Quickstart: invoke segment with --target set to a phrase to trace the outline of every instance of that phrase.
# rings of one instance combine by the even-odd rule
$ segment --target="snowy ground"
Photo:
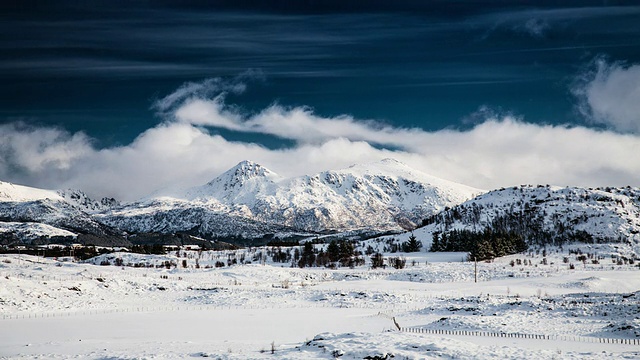
[[[93,261],[97,264],[120,257],[124,264],[150,264],[155,267],[103,266],[16,255],[0,255],[0,357],[14,359],[48,358],[135,359],[200,358],[245,359],[266,358],[317,359],[408,358],[546,358],[551,359],[576,358],[640,358],[640,270],[636,264],[623,264],[620,260],[626,250],[609,246],[586,248],[580,249],[600,257],[598,263],[579,261],[565,250],[549,250],[545,266],[542,253],[519,254],[478,265],[478,283],[474,282],[474,263],[462,262],[464,254],[407,253],[407,269],[300,269],[270,262],[207,268],[217,261],[228,260],[230,253],[182,253],[180,259],[174,255],[148,256],[129,254],[105,255]],[[502,337],[453,334],[452,331],[483,332],[490,334],[517,334],[522,337]],[[403,328],[418,328],[432,333],[398,331],[392,318]],[[159,266],[166,261],[177,263],[170,270]],[[524,338],[533,335],[546,335],[552,340]]]

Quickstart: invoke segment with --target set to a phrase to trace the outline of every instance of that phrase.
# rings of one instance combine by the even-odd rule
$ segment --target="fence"
[[[238,305],[218,306],[212,305],[178,306],[150,307],[143,306],[117,309],[91,309],[75,311],[59,312],[27,313],[2,314],[2,320],[57,318],[80,316],[125,313],[160,312],[198,311],[215,310],[238,310],[275,309],[342,308],[334,304],[322,302],[313,304],[303,304],[275,305],[271,304],[257,305]],[[379,309],[378,313],[372,315],[386,318],[393,321],[396,326],[402,332],[422,334],[447,335],[481,337],[510,338],[541,340],[569,341],[589,343],[640,345],[640,339],[624,338],[607,338],[561,335],[529,334],[462,330],[432,329],[417,327],[399,327],[391,311],[399,309],[393,306],[371,307],[352,306],[349,308],[372,309]]]
[[[426,334],[483,337],[512,338],[543,340],[572,341],[578,342],[593,343],[623,344],[630,345],[640,345],[640,339],[622,338],[610,338],[588,337],[568,335],[553,335],[533,334],[511,333],[479,331],[454,330],[442,329],[431,329],[415,327],[403,327],[399,330],[403,332]]]

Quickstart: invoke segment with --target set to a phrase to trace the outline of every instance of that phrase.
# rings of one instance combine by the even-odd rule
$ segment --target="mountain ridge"
[[[434,233],[440,234],[455,231],[481,231],[488,228],[519,232],[532,244],[562,243],[568,241],[619,242],[623,241],[640,244],[640,189],[631,187],[617,188],[592,188],[545,186],[517,186],[485,192],[421,173],[391,158],[374,163],[354,165],[343,169],[323,171],[315,174],[284,178],[256,162],[243,161],[203,185],[176,192],[170,196],[147,197],[135,202],[120,203],[113,199],[94,201],[78,190],[45,190],[0,182],[0,239],[22,237],[28,241],[45,236],[69,236],[87,234],[96,237],[125,237],[129,234],[188,234],[209,239],[239,239],[306,238],[335,233],[364,234],[371,235],[412,230],[428,248]]]
[[[305,233],[321,233],[329,231],[377,230],[381,231],[400,230],[415,227],[416,223],[426,216],[470,198],[481,190],[476,189],[444,180],[422,173],[394,160],[387,159],[376,163],[356,165],[345,169],[324,171],[317,174],[283,178],[260,164],[249,161],[244,161],[205,184],[174,195],[149,199],[99,214],[105,223],[132,231],[141,229],[152,230],[148,225],[150,217],[160,217],[166,224],[171,217],[171,231],[189,231],[215,213],[218,217],[225,215],[241,222],[255,222]],[[189,206],[201,212],[200,219],[187,216],[193,220],[181,225],[176,212]],[[209,223],[208,233],[202,233],[202,225],[198,231],[204,236],[231,235],[228,229],[213,226]],[[155,230],[168,231],[167,227]]]

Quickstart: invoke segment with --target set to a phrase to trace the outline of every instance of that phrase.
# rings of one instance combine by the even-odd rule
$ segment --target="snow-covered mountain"
[[[29,241],[41,236],[55,237],[54,236],[74,237],[80,234],[88,234],[96,236],[117,236],[119,232],[95,220],[89,212],[106,209],[112,200],[106,199],[101,202],[97,202],[90,199],[82,192],[73,190],[59,191],[41,189],[18,185],[6,182],[0,182],[0,242],[8,242],[14,239]]]
[[[170,196],[156,197],[114,208],[96,215],[103,223],[129,231],[142,232],[156,231],[161,232],[193,231],[205,236],[229,236],[258,237],[268,233],[291,232],[315,233],[334,231],[363,230],[388,231],[412,228],[424,218],[469,199],[483,191],[424,174],[394,160],[388,159],[373,164],[357,165],[342,170],[321,172],[315,175],[288,178],[284,178],[256,163],[244,161],[206,184]]]
[[[123,231],[131,233],[183,233],[209,238],[246,239],[300,236],[348,231],[352,234],[365,233],[369,235],[423,226],[413,232],[428,247],[435,232],[442,234],[462,230],[476,232],[491,229],[521,234],[529,244],[557,244],[570,241],[625,242],[640,244],[640,189],[631,187],[587,189],[578,187],[524,186],[495,190],[488,193],[427,175],[394,160],[384,160],[376,163],[357,165],[341,170],[331,170],[312,175],[284,178],[256,163],[244,161],[206,184],[167,195],[149,197],[136,202],[120,204],[112,199],[93,201],[80,191],[57,191],[37,189],[0,182],[0,240],[23,238],[27,240],[43,236],[65,236],[82,235],[122,237]]]
[[[514,232],[522,235],[529,245],[562,244],[566,242],[621,242],[634,244],[640,254],[640,189],[631,187],[617,188],[593,188],[538,186],[527,185],[491,191],[424,220],[424,226],[414,232],[415,236],[422,240],[428,248],[434,233],[445,234],[458,230],[480,232],[486,230]]]

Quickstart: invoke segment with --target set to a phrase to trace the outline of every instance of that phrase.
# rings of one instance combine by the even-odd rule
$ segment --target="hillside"
[[[427,249],[431,248],[433,240],[437,241],[433,249],[439,251],[470,251],[460,246],[460,239],[482,233],[492,233],[494,237],[509,234],[517,234],[530,246],[561,245],[572,242],[595,243],[625,243],[633,245],[636,254],[640,254],[640,189],[631,187],[619,188],[599,188],[595,189],[574,187],[528,186],[521,186],[491,191],[438,214],[425,218],[422,227],[414,231],[415,236],[422,241]],[[408,234],[404,234],[399,239],[408,238]]]
[[[0,244],[9,244],[19,242],[31,243],[33,240],[56,237],[76,240],[78,235],[89,236],[94,243],[100,239],[110,244],[121,244],[121,231],[109,227],[95,220],[90,213],[109,207],[117,202],[113,199],[104,199],[99,202],[92,200],[81,191],[73,190],[60,191],[39,189],[0,181]]]

